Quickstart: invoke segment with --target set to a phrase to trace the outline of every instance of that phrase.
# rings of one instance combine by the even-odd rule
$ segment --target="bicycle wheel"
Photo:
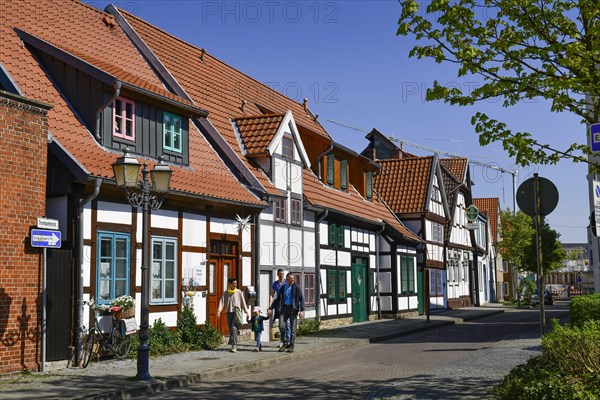
[[[88,366],[91,356],[94,351],[94,347],[96,338],[96,331],[93,327],[84,338],[83,341],[83,347],[81,364],[82,368],[86,368]]]
[[[111,335],[111,346],[114,354],[116,358],[120,360],[126,358],[130,350],[132,345],[130,336],[123,336],[119,325],[122,322],[113,325]]]

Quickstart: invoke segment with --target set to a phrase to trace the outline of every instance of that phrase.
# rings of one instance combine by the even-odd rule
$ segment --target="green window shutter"
[[[326,183],[330,185],[334,185],[335,173],[335,167],[334,169],[335,161],[335,156],[333,155],[328,155],[327,158],[327,166]]]
[[[406,257],[406,261],[408,272],[408,291],[411,293],[415,293],[415,285],[414,268],[414,264],[413,262],[414,258],[410,257]]]
[[[343,226],[338,226],[337,229],[337,247],[344,248],[345,246],[345,227]]]
[[[342,160],[340,163],[340,188],[344,190],[347,188],[348,184],[348,164],[347,160]]]
[[[336,272],[335,270],[327,270],[327,294],[328,300],[332,302],[336,300],[337,287]]]
[[[401,273],[401,293],[407,293],[408,289],[408,274],[406,262],[406,257],[402,256],[401,256],[400,260],[401,268],[400,267]]]
[[[338,300],[341,302],[345,302],[347,298],[346,285],[347,272],[345,271],[338,271]]]
[[[328,241],[330,246],[336,246],[337,240],[337,233],[336,224],[332,223],[330,223],[328,229],[329,227],[329,233],[328,231],[329,237],[329,241]]]
[[[371,200],[372,198],[372,183],[373,173],[371,172],[367,172],[365,177],[366,183],[366,191],[365,195],[367,200]]]

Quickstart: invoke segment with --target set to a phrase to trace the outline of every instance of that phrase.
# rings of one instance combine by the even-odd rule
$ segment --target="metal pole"
[[[47,315],[46,311],[47,299],[47,279],[46,275],[47,267],[47,249],[45,246],[43,249],[43,272],[42,305],[42,339],[41,343],[42,347],[41,362],[41,372],[45,372],[46,356],[46,335]]]
[[[149,173],[146,162],[144,163],[142,173],[143,178],[141,183],[142,197],[142,210],[143,214],[142,223],[142,240],[141,291],[141,317],[139,337],[140,341],[137,357],[137,373],[136,378],[144,380],[152,379],[149,372],[149,351],[148,336],[149,314],[148,304],[149,296],[149,273],[148,269],[150,249],[149,248],[149,198],[150,186],[148,178]]]
[[[536,235],[535,234],[536,246],[537,274],[538,276],[538,290],[540,302],[540,337],[544,335],[545,322],[544,295],[543,291],[544,287],[543,283],[544,279],[542,273],[542,266],[541,241],[540,206],[539,185],[538,174],[534,173],[534,212]]]

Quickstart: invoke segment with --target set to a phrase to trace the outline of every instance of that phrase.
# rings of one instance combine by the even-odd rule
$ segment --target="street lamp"
[[[134,207],[142,207],[143,214],[142,225],[142,259],[141,272],[142,276],[141,285],[142,292],[141,297],[141,316],[139,337],[140,341],[137,358],[137,378],[145,380],[151,379],[149,372],[149,352],[148,335],[149,313],[148,307],[149,299],[149,273],[148,269],[150,252],[149,223],[149,209],[159,209],[165,196],[169,189],[172,170],[166,165],[161,157],[153,169],[149,171],[145,162],[142,166],[134,157],[130,156],[128,147],[112,166],[117,185],[126,189],[128,202]],[[138,181],[141,168],[142,180]]]

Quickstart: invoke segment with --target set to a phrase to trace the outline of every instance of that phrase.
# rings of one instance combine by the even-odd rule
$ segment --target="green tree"
[[[500,234],[501,240],[495,244],[496,247],[501,254],[504,260],[518,267],[524,265],[527,253],[531,247],[532,241],[534,238],[535,230],[533,227],[533,219],[521,211],[519,211],[515,214],[508,209],[500,212]]]
[[[544,219],[541,225],[541,242],[540,240],[542,256],[542,274],[544,275],[561,267],[567,255],[559,239],[561,234],[550,228],[550,227]],[[523,269],[533,273],[537,273],[537,263],[535,243],[535,229],[534,231],[530,246],[525,252],[523,267]]]
[[[409,56],[432,59],[438,63],[448,62],[458,66],[457,77],[479,76],[484,83],[473,90],[435,82],[426,95],[426,100],[443,100],[451,105],[467,106],[491,99],[502,100],[503,107],[511,107],[521,102],[540,98],[549,100],[551,112],[571,112],[581,117],[583,123],[596,123],[600,116],[600,73],[598,66],[600,50],[600,8],[596,0],[433,0],[425,1],[401,0],[402,10],[397,35],[412,36],[420,43],[411,49]],[[568,148],[554,149],[528,132],[513,132],[506,124],[478,111],[471,119],[482,146],[500,140],[505,150],[521,165],[536,163],[555,163],[564,158],[587,162],[588,146],[575,139]]]

